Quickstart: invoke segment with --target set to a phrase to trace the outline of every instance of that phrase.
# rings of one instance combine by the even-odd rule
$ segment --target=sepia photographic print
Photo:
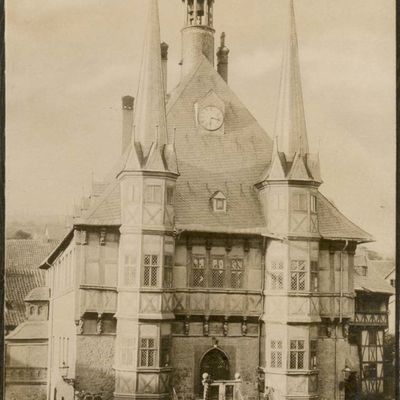
[[[395,0],[8,0],[5,7],[6,81],[6,183],[4,354],[4,400],[394,400],[397,381],[395,370],[396,347],[395,192],[396,139],[395,60]]]

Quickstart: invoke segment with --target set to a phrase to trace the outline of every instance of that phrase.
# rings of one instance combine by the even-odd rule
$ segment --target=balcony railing
[[[388,326],[388,313],[386,312],[356,312],[354,318],[353,322],[352,320],[352,325],[363,326],[381,326],[385,327]]]

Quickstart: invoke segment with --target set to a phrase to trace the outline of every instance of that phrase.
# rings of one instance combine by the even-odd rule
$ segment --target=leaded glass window
[[[224,287],[225,275],[225,263],[223,258],[213,258],[212,261],[211,282],[211,286],[214,287]]]
[[[140,366],[143,367],[152,367],[156,366],[156,355],[157,350],[156,347],[156,342],[154,338],[141,338],[140,341]]]
[[[243,286],[243,260],[241,259],[232,259],[231,262],[231,287],[234,288],[242,288]]]
[[[270,265],[270,289],[273,290],[282,290],[283,288],[284,276],[284,266],[282,261],[272,261]]]
[[[282,368],[282,356],[283,342],[280,340],[271,340],[270,345],[270,364],[271,368]]]
[[[304,369],[305,353],[305,341],[303,340],[290,340],[289,364],[289,369]]]
[[[291,262],[290,281],[290,289],[294,291],[305,291],[306,289],[306,261],[302,260],[292,260]]]
[[[144,267],[143,286],[152,287],[153,287],[157,286],[158,280],[159,259],[159,255],[150,254],[146,254],[144,257]]]
[[[192,275],[192,286],[195,287],[205,287],[206,285],[206,280],[205,257],[203,256],[193,256]]]

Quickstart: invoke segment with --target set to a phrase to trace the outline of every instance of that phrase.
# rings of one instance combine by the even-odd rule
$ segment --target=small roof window
[[[212,207],[214,212],[226,212],[227,203],[226,198],[226,196],[220,191],[216,191],[212,196],[210,200],[211,200]]]

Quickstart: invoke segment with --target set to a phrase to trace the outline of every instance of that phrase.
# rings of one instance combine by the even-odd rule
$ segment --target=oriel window
[[[283,344],[282,340],[271,340],[270,345],[270,367],[273,368],[282,368],[282,356]]]
[[[291,261],[290,280],[290,289],[293,291],[305,291],[306,289],[306,261],[304,260],[293,260]]]
[[[305,341],[303,340],[290,340],[289,364],[289,369],[304,369],[305,353]]]
[[[205,257],[203,256],[193,256],[192,275],[192,286],[195,287],[205,287],[206,285],[206,278]]]
[[[215,287],[220,288],[224,287],[225,277],[225,262],[223,258],[213,258],[212,261],[211,282],[211,286],[215,288]]]
[[[157,353],[156,342],[154,338],[141,338],[140,341],[140,366],[143,367],[152,367],[156,366],[156,357]]]
[[[158,255],[152,254],[148,254],[144,256],[144,267],[143,286],[152,287],[153,287],[157,286],[158,282],[159,257]]]
[[[273,290],[282,290],[283,288],[284,276],[284,267],[283,262],[279,261],[272,261],[270,265],[270,289]]]
[[[231,287],[234,288],[242,288],[243,286],[243,261],[244,260],[235,258],[231,260]]]

